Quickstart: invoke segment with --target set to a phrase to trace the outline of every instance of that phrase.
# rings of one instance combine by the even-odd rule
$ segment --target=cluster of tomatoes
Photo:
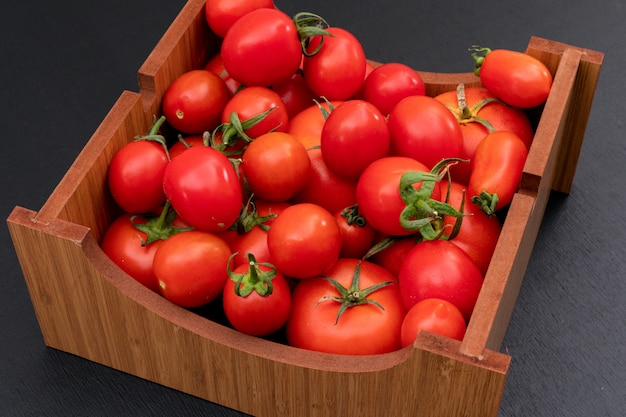
[[[222,39],[220,51],[203,68],[186,72],[173,81],[163,96],[162,115],[148,133],[120,148],[109,165],[108,178],[111,195],[125,213],[113,222],[102,237],[102,250],[129,275],[175,304],[192,309],[220,302],[229,325],[246,334],[263,337],[282,332],[290,346],[341,354],[374,354],[392,351],[412,343],[421,328],[462,340],[501,230],[498,212],[509,204],[516,191],[534,131],[523,109],[542,105],[548,95],[552,79],[544,65],[519,52],[477,49],[474,56],[484,88],[463,88],[435,97],[428,96],[419,73],[400,63],[371,64],[356,36],[308,12],[289,17],[267,0],[213,0],[206,3],[206,23]],[[168,127],[177,137],[164,137]]]

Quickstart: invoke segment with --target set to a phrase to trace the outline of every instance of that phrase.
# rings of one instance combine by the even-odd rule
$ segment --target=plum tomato
[[[383,268],[369,262],[346,258],[340,258],[325,276],[299,281],[294,288],[292,296],[292,311],[286,327],[286,331],[288,344],[299,348],[328,353],[351,355],[372,355],[395,351],[401,347],[400,338],[401,327],[405,312],[395,278]]]
[[[427,298],[415,304],[407,313],[404,319],[401,329],[401,338],[402,348],[412,344],[422,330],[461,341],[465,334],[467,326],[464,317],[458,308],[453,304],[443,299],[431,298]]]
[[[320,206],[308,203],[298,203],[285,208],[274,221],[268,232],[267,241],[271,262],[286,276],[299,279],[311,278],[324,273],[333,266],[339,257],[342,244],[341,232],[333,214]]]
[[[377,107],[382,114],[387,116],[398,102],[404,98],[409,96],[418,95],[422,96],[426,94],[425,84],[418,72],[404,64],[396,62],[389,62],[376,67],[372,71],[365,79],[363,87],[363,98]]]

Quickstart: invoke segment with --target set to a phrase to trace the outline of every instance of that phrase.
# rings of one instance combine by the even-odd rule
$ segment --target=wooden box
[[[42,208],[37,212],[17,206],[8,218],[8,224],[46,345],[163,385],[258,417],[415,416],[497,416],[511,358],[499,352],[551,190],[566,192],[570,190],[604,54],[534,37],[525,51],[547,64],[554,76],[553,89],[544,107],[535,115],[536,133],[519,190],[509,209],[500,238],[468,329],[462,342],[422,332],[413,346],[388,354],[360,357],[315,353],[244,335],[175,305],[137,283],[111,262],[99,248],[100,237],[117,212],[106,186],[106,169],[114,153],[136,135],[147,132],[160,108],[162,94],[172,80],[185,71],[201,67],[218,47],[216,37],[210,33],[203,16],[204,0],[189,1],[139,70],[139,93],[124,91]],[[421,72],[431,96],[455,88],[458,83],[478,84],[474,74],[441,74]]]

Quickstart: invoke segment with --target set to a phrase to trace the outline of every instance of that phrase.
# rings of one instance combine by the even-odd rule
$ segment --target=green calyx
[[[308,57],[313,56],[319,52],[322,48],[325,36],[334,36],[326,30],[329,26],[326,20],[320,16],[316,14],[308,12],[301,12],[294,15],[293,20],[298,32],[302,48],[303,54]],[[322,36],[319,44],[313,51],[309,52],[308,49],[310,38],[316,36]]]
[[[254,140],[247,135],[246,130],[250,129],[258,124],[266,118],[276,107],[271,108],[244,121],[240,120],[239,116],[236,112],[232,112],[229,117],[229,122],[219,125],[212,133],[203,135],[204,139],[204,144],[224,153],[227,157],[241,155],[243,151],[240,149],[231,151],[227,148],[237,145],[240,141],[244,141],[244,147]],[[280,127],[280,125],[273,127],[271,131],[274,131]],[[221,132],[221,138],[219,135]]]
[[[276,275],[276,268],[271,263],[258,263],[252,253],[247,254],[249,265],[247,271],[243,273],[236,273],[232,271],[230,267],[232,259],[236,256],[238,252],[232,254],[229,260],[227,269],[229,278],[236,283],[234,290],[236,295],[242,297],[246,297],[254,291],[263,296],[268,296],[272,294],[273,290],[272,280]],[[259,266],[266,266],[269,270],[263,271]]]
[[[471,201],[480,207],[480,209],[490,217],[495,214],[497,205],[499,201],[499,196],[495,193],[492,194],[487,192],[486,190],[483,190],[479,196],[475,196],[471,197]]]
[[[465,215],[448,203],[436,200],[431,197],[436,183],[438,183],[446,176],[451,165],[468,161],[457,158],[448,158],[435,165],[430,172],[411,171],[402,175],[399,187],[400,196],[406,205],[400,215],[400,223],[406,230],[415,232],[419,231],[424,240],[432,240],[444,238],[444,231],[441,225],[445,216],[454,216],[456,220],[453,232],[447,238],[452,239],[461,227],[462,220]],[[421,183],[419,188],[413,187],[416,183]]]
[[[351,226],[353,225],[359,227],[365,227],[366,221],[364,217],[360,214],[358,209],[358,205],[354,205],[350,206],[343,209],[340,214],[342,217],[346,219],[346,223]]]
[[[485,127],[489,132],[493,132],[496,130],[488,120],[478,116],[479,111],[488,104],[495,101],[500,101],[495,98],[491,97],[484,98],[477,103],[468,108],[465,93],[465,87],[462,83],[458,85],[456,90],[457,94],[457,107],[446,105],[446,106],[454,115],[459,123],[463,124],[472,123],[479,123]]]
[[[340,318],[347,309],[353,307],[365,304],[372,304],[384,310],[384,307],[376,301],[366,298],[372,293],[393,283],[393,281],[379,283],[363,289],[360,288],[360,270],[362,261],[359,261],[355,269],[349,289],[345,287],[334,279],[326,276],[320,277],[331,283],[335,288],[339,294],[338,296],[332,296],[328,295],[323,297],[317,302],[316,306],[325,301],[333,301],[341,304],[338,311],[335,324],[338,324]]]
[[[267,216],[259,216],[256,206],[253,200],[253,196],[252,194],[243,208],[238,218],[233,227],[237,232],[239,234],[244,234],[250,231],[256,226],[267,232],[269,229],[267,222],[277,217],[277,214],[271,214]]]
[[[473,52],[471,56],[473,58],[475,66],[474,69],[474,73],[476,76],[480,76],[480,70],[485,58],[487,54],[491,52],[491,48],[482,47],[474,45],[467,49],[471,52]]]
[[[167,199],[159,217],[148,218],[145,223],[135,223],[134,221],[138,216],[131,216],[130,221],[136,229],[147,234],[146,240],[141,242],[142,247],[159,240],[164,240],[178,233],[194,229],[190,227],[182,227],[174,226],[173,223],[176,217],[176,212],[171,207],[169,200]]]
[[[156,142],[163,146],[168,159],[169,161],[169,153],[167,143],[165,137],[159,133],[160,127],[164,124],[166,120],[165,116],[161,116],[160,118],[156,119],[152,126],[150,130],[147,134],[142,136],[141,135],[133,137],[135,141],[143,140],[147,140]]]

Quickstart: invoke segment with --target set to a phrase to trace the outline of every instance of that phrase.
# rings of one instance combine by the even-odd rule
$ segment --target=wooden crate
[[[536,117],[536,133],[524,172],[522,184],[509,209],[497,247],[463,342],[423,332],[412,346],[384,355],[353,357],[311,352],[244,335],[176,306],[134,281],[107,258],[98,246],[104,230],[118,213],[106,187],[106,169],[114,153],[136,135],[147,132],[160,108],[162,94],[171,81],[186,70],[200,67],[217,48],[217,38],[210,33],[203,16],[204,0],[189,1],[139,70],[139,93],[124,91],[39,212],[16,206],[7,221],[46,345],[163,385],[258,417],[403,416],[497,416],[511,358],[499,352],[551,190],[569,193],[604,54],[543,39],[531,38],[526,52],[547,64],[554,76],[554,87],[542,111]],[[459,82],[476,86],[477,78],[472,74],[442,74],[421,72],[430,95],[454,89]]]

